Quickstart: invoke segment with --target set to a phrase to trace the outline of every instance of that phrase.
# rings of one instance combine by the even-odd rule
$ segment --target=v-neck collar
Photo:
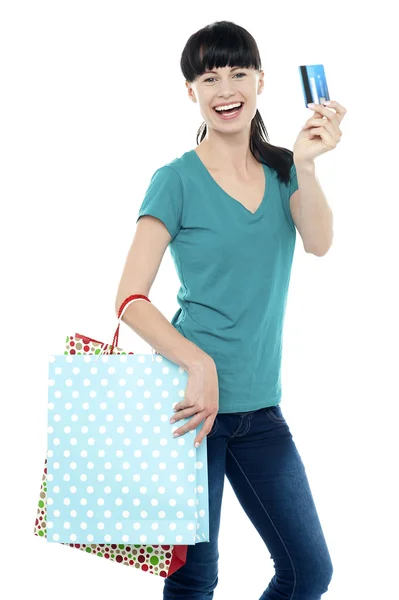
[[[262,200],[256,211],[253,213],[248,209],[239,201],[226,192],[217,182],[213,177],[197,153],[192,148],[187,154],[191,154],[198,165],[206,175],[208,179],[222,194],[228,198],[238,206],[239,210],[242,210],[249,220],[254,220],[260,217],[263,212],[269,192],[271,181],[271,177],[269,177],[267,166],[265,163],[261,163],[263,167],[265,178],[265,188]]]

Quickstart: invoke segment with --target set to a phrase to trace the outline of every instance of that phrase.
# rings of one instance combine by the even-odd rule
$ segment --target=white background
[[[134,234],[136,214],[155,169],[196,146],[196,132],[202,121],[198,106],[189,100],[178,62],[189,35],[215,20],[231,20],[246,28],[257,40],[265,73],[265,88],[257,102],[272,143],[292,149],[299,130],[312,113],[304,104],[297,65],[324,63],[331,98],[348,108],[341,126],[343,137],[337,148],[316,159],[316,174],[334,214],[334,245],[322,259],[305,253],[298,233],[285,323],[282,409],[304,462],[334,566],[333,577],[325,600],[394,598],[397,588],[398,481],[398,280],[397,92],[393,4],[383,1],[368,9],[363,2],[200,2],[143,3],[54,1],[50,2],[3,2],[0,11],[1,145],[2,370],[2,563],[1,592],[8,598],[68,599],[73,598],[162,598],[163,579],[44,540],[32,535],[46,449],[47,423],[47,354],[62,352],[66,335],[78,331],[102,340],[113,331],[115,297],[126,255]],[[269,552],[241,508],[226,479],[219,544],[220,569],[215,598],[257,600],[274,574]],[[176,298],[179,282],[168,250],[151,291],[151,300],[170,321],[178,307]],[[119,344],[137,352],[150,352],[148,344],[123,325]]]

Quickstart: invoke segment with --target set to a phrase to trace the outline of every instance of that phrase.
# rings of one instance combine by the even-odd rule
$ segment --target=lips
[[[240,107],[228,110],[216,111],[215,107],[214,110],[220,120],[232,120],[238,118],[238,117],[243,109],[244,103],[240,103]]]
[[[216,110],[216,108],[223,106],[227,106],[231,104],[236,104],[239,102],[232,102],[228,104],[227,103],[215,105],[213,108],[215,110]],[[244,103],[242,102],[240,102],[241,106],[236,108],[242,108],[242,107]],[[216,112],[220,113],[220,111],[216,111]]]

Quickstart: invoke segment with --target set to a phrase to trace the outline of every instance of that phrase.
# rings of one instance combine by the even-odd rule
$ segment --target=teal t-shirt
[[[182,335],[194,343],[213,358],[217,369],[219,385],[219,413],[247,412],[278,404],[282,396],[281,375],[282,341],[283,326],[296,237],[296,229],[290,211],[289,198],[298,187],[295,165],[291,167],[290,184],[284,184],[278,180],[276,171],[264,163],[266,188],[262,203],[254,214],[221,188],[193,149],[155,170],[140,207],[136,223],[142,215],[151,215],[163,221],[172,238],[169,247],[181,285],[177,294],[177,301],[180,307],[170,322]]]

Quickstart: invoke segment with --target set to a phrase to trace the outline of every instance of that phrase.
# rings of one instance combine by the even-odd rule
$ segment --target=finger
[[[199,411],[198,407],[194,406],[187,408],[179,411],[172,416],[170,420],[171,423],[176,422],[194,415],[195,414],[199,412]]]
[[[326,131],[326,129],[322,127],[318,127],[320,128],[314,128],[308,131],[312,135],[321,137],[327,147],[331,148],[329,149],[335,148],[339,140],[338,141]]]
[[[307,129],[310,127],[317,128],[324,127],[334,140],[338,143],[342,134],[341,131],[337,125],[333,123],[326,119],[310,119],[303,128]]]
[[[335,101],[330,100],[323,103],[325,105],[329,107],[330,108],[334,108],[337,112],[338,113],[342,115],[342,116],[346,114],[347,110],[344,106],[339,103]]]
[[[174,431],[173,433],[173,437],[177,437],[183,435],[189,431],[196,428],[202,421],[204,419],[204,415],[202,411],[201,413],[196,413],[189,421],[179,428]]]
[[[304,130],[308,128],[313,124],[317,123],[319,125],[323,118],[321,115],[314,115],[314,116],[308,119],[302,127]]]
[[[205,420],[205,422],[203,426],[194,441],[194,444],[197,448],[201,444],[204,438],[209,434],[212,429],[215,420],[217,415],[209,415]]]
[[[319,104],[315,104],[313,109],[321,115],[330,123],[332,128],[336,131],[337,135],[339,135],[339,126],[340,120],[337,113],[330,110]],[[333,135],[331,127],[326,129]],[[319,117],[313,117],[313,119]]]
[[[175,404],[173,408],[174,412],[175,412],[188,408],[193,405],[192,404],[191,402],[185,395],[184,400]]]
[[[316,113],[313,117],[317,116],[318,113],[322,115],[326,114],[322,111],[329,111],[325,107],[319,104],[313,103],[309,103],[307,106],[308,108]]]
[[[323,104],[336,111],[335,114],[338,124],[340,124],[345,115],[347,111],[347,109],[336,101],[327,101],[323,103]]]
[[[313,123],[317,121],[319,124],[321,120],[322,122],[323,116],[323,115],[319,113],[315,112],[305,123],[302,127],[302,129],[306,129],[311,125],[309,124]]]

